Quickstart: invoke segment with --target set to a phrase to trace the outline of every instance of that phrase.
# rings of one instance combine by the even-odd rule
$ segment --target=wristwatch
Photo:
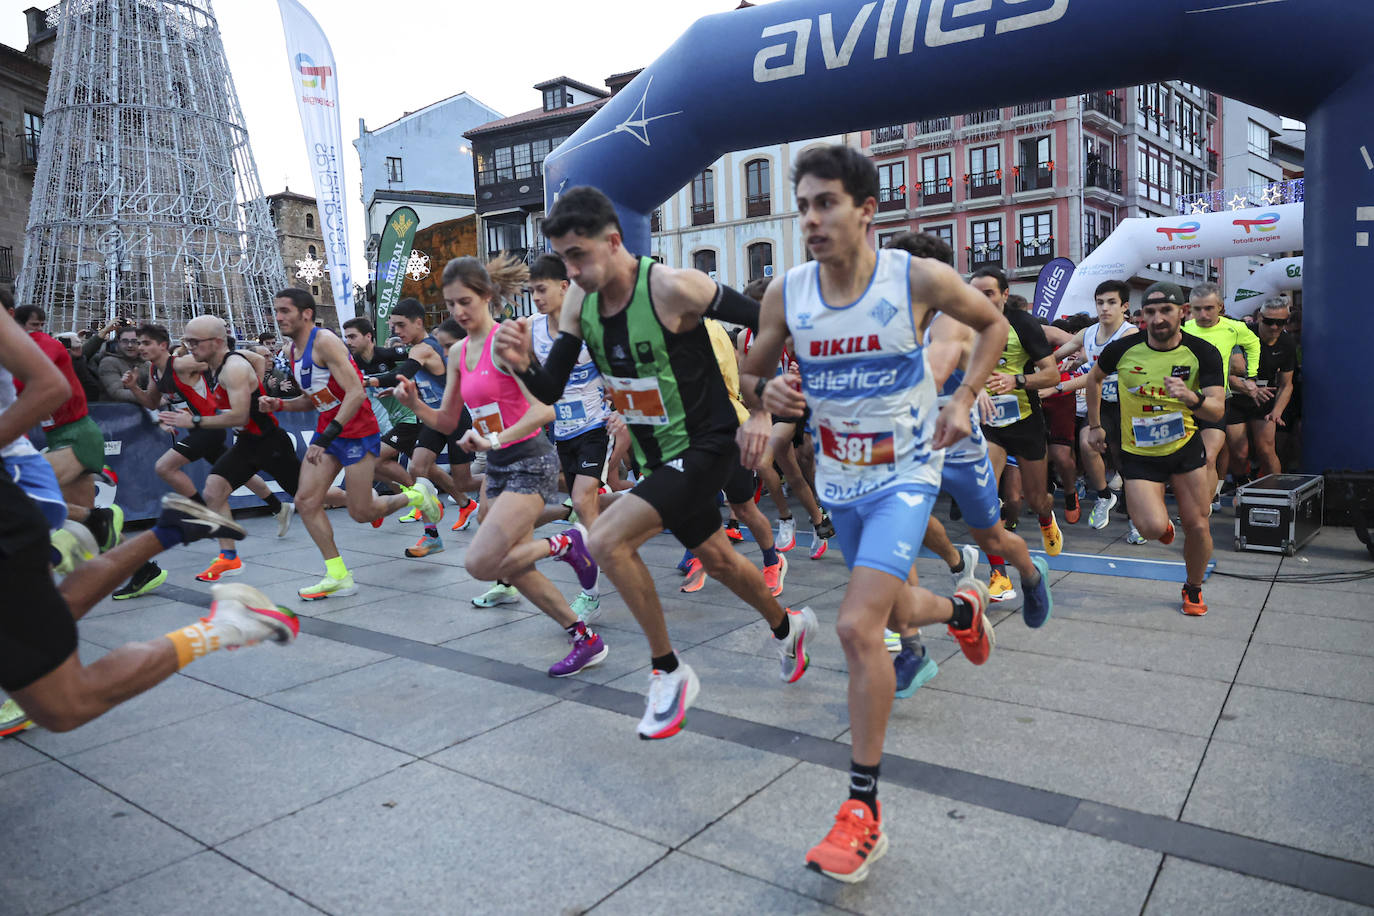
[[[192,421],[193,427],[200,427],[203,419],[201,415],[197,414],[192,414]]]
[[[492,449],[499,449],[501,446],[499,431],[490,433],[486,438]]]
[[[1055,391],[1062,393],[1063,391],[1063,385],[1065,384],[1061,381],[1054,386]]]
[[[1023,374],[1016,374],[1014,377],[1015,389],[1024,389],[1026,385],[1026,376]]]

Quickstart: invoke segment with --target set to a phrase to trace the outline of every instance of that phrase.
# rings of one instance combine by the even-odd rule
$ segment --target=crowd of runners
[[[907,232],[876,252],[868,241],[879,192],[875,166],[854,149],[834,145],[803,153],[792,175],[809,262],[738,292],[695,270],[670,268],[626,249],[612,202],[589,186],[563,191],[542,225],[550,251],[533,261],[454,259],[440,281],[450,319],[432,329],[418,300],[399,302],[384,333],[363,317],[346,321],[341,335],[316,325],[314,299],[302,289],[282,289],[273,304],[295,397],[267,393],[268,359],[232,346],[224,321],[207,315],[189,321],[179,346],[155,323],[137,329],[149,380],[125,383],[171,435],[156,472],[171,490],[151,531],[125,537],[120,509],[95,505],[104,446],[64,347],[40,331],[24,333],[25,311],[0,313],[0,572],[12,592],[0,617],[0,731],[76,728],[210,652],[296,637],[298,618],[259,589],[230,581],[245,569],[229,496],[245,485],[265,501],[285,539],[296,516],[319,552],[322,577],[297,588],[300,600],[324,601],[359,590],[334,537],[335,524],[414,524],[421,534],[405,556],[429,557],[462,530],[466,573],[491,587],[467,597],[479,608],[527,599],[567,633],[568,653],[542,661],[551,677],[572,676],[608,658],[598,586],[604,574],[643,631],[652,668],[638,737],[663,740],[678,733],[703,684],[675,649],[655,579],[638,550],[665,530],[684,547],[682,591],[714,578],[767,621],[784,683],[803,680],[821,623],[835,628],[847,662],[852,753],[848,793],[828,834],[804,856],[808,867],[844,881],[861,881],[888,846],[877,784],[892,700],[908,696],[937,673],[920,628],[945,625],[972,665],[987,663],[995,644],[988,608],[1020,592],[1024,625],[1041,628],[1052,616],[1049,565],[1082,515],[1076,485],[1080,461],[1094,529],[1124,500],[1136,537],[1170,544],[1181,528],[1187,573],[1180,610],[1200,616],[1219,449],[1226,443],[1227,361],[1240,336],[1204,303],[1192,311],[1177,285],[1157,282],[1141,298],[1142,328],[1128,322],[1130,287],[1110,280],[1096,289],[1097,322],[1073,334],[1043,326],[1014,303],[1000,271],[957,275],[939,238]],[[76,653],[78,619],[103,598],[137,599],[168,581],[153,557],[177,545],[206,552],[197,580],[212,584],[209,615],[165,636],[121,647],[85,666]],[[789,555],[830,563],[840,556],[851,574],[837,609],[785,606]],[[917,581],[915,560],[923,545],[951,569],[953,588],[932,590]],[[314,413],[316,429],[302,459],[276,417],[285,410]],[[956,547],[931,509],[946,492],[977,546]],[[538,315],[498,323],[500,304],[521,289],[531,290]],[[1030,546],[1014,529],[1023,502],[1039,519],[1040,542]],[[572,566],[580,588],[568,594],[543,572],[551,560]],[[210,468],[198,492],[183,467],[201,460]],[[1064,492],[1065,528],[1057,518],[1051,476]],[[766,493],[776,510],[776,530],[757,505]],[[47,439],[43,453],[25,435],[40,425]],[[792,505],[807,515],[800,535]]]

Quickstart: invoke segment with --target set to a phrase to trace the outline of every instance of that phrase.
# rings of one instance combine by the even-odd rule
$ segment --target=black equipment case
[[[1263,477],[1237,490],[1235,501],[1235,548],[1241,550],[1281,553],[1290,556],[1307,543],[1321,530],[1323,521],[1324,479],[1319,475],[1278,474]]]

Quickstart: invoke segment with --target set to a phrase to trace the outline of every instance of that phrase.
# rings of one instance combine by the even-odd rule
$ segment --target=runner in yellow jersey
[[[1245,351],[1246,370],[1242,388],[1234,393],[1251,399],[1255,395],[1260,355],[1260,340],[1243,322],[1224,316],[1221,289],[1216,283],[1204,282],[1193,288],[1189,297],[1190,317],[1181,330],[1207,341],[1217,348],[1225,368],[1233,349],[1239,346]],[[1209,471],[1210,503],[1212,509],[1220,508],[1217,502],[1221,479],[1225,477],[1228,460],[1227,441],[1245,435],[1243,422],[1235,432],[1228,432],[1224,415],[1215,421],[1199,422]],[[1232,386],[1224,371],[1223,385],[1227,398],[1232,396]]]
[[[1176,534],[1165,503],[1165,484],[1172,485],[1185,535],[1184,553],[1187,570],[1181,610],[1189,616],[1201,616],[1208,610],[1201,596],[1201,584],[1213,549],[1208,519],[1211,497],[1205,452],[1197,421],[1214,422],[1224,414],[1223,362],[1214,345],[1181,330],[1184,296],[1176,284],[1161,281],[1146,289],[1142,309],[1147,332],[1118,340],[1105,347],[1088,377],[1087,402],[1090,444],[1100,453],[1106,450],[1106,435],[1102,425],[1100,393],[1105,377],[1117,374],[1121,416],[1122,473],[1131,521],[1142,536],[1168,545]]]

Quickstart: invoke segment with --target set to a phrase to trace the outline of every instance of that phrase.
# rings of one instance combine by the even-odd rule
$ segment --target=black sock
[[[651,658],[652,667],[656,670],[666,673],[671,673],[678,669],[679,663],[675,653],[670,653],[664,656]]]
[[[974,613],[973,606],[965,599],[956,596],[951,598],[954,613],[949,623],[952,628],[958,630],[966,630],[972,626]]]
[[[849,797],[866,803],[875,814],[877,810],[877,790],[880,765],[869,766],[858,764],[851,759]]]
[[[774,636],[779,640],[787,638],[790,632],[790,626],[787,612],[785,612],[779,625],[771,628]]]
[[[1201,585],[1193,585],[1185,583],[1183,589],[1191,601],[1200,601]]]
[[[200,504],[204,506],[206,504],[200,492],[195,492],[191,498],[195,502]]]
[[[269,494],[265,499],[269,511],[275,514],[281,510],[282,504],[277,496],[270,492]]]
[[[1098,498],[1103,499],[1109,499],[1111,494],[1110,488],[1105,487],[1098,490],[1097,493]]]
[[[113,514],[111,510],[104,508],[94,508],[89,510],[89,514],[85,524],[94,536],[97,543],[103,549],[110,532],[110,525],[112,524]]]
[[[962,574],[966,570],[966,565],[961,552],[957,565],[949,567],[951,574],[956,575]]]
[[[497,579],[496,581],[498,585],[508,588],[512,587],[510,583],[504,580]]]

